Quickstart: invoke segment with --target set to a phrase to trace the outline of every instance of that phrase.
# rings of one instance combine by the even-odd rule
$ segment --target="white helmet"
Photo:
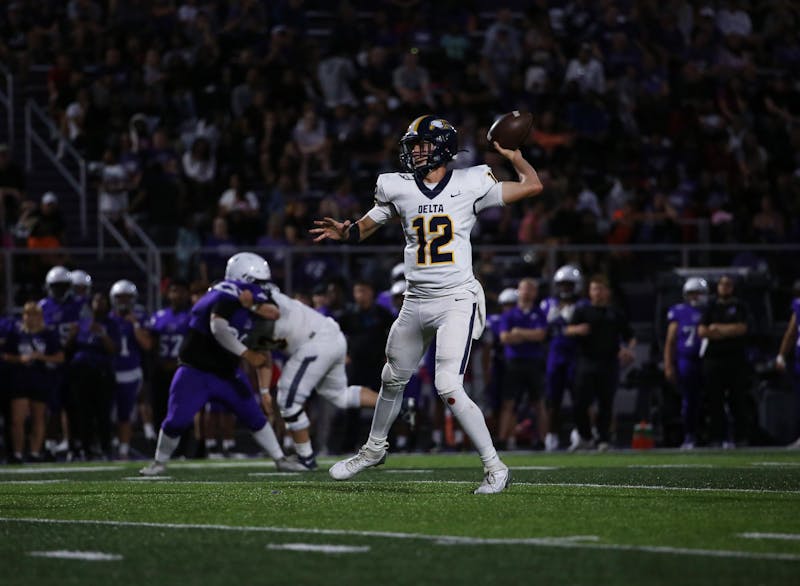
[[[391,277],[392,283],[399,280],[404,279],[405,275],[405,270],[404,263],[397,263],[392,269],[391,273]]]
[[[50,297],[57,300],[61,300],[69,294],[72,284],[70,273],[64,266],[55,266],[48,271],[46,275],[45,284],[47,290]]]
[[[507,288],[502,290],[498,297],[498,303],[502,305],[513,304],[517,303],[518,297],[518,293],[517,289],[513,288]]]
[[[225,273],[225,279],[230,280],[256,284],[263,286],[271,279],[271,272],[267,261],[259,255],[248,252],[234,254],[227,262]]]
[[[583,281],[582,274],[579,268],[575,265],[567,264],[559,268],[555,273],[553,279],[555,296],[564,299],[571,299],[577,297],[583,289]],[[572,284],[571,290],[560,285],[565,285]]]
[[[138,290],[135,284],[128,280],[117,280],[112,286],[110,290],[110,295],[112,307],[117,310],[125,310],[130,311],[138,295]],[[126,302],[120,301],[119,296],[129,296],[130,300]]]
[[[73,288],[82,287],[86,287],[87,293],[91,290],[92,283],[92,279],[90,275],[86,272],[82,270],[74,270],[70,272],[70,277],[72,284]]]
[[[700,277],[690,277],[685,281],[683,288],[683,295],[686,296],[692,293],[700,293],[700,298],[690,303],[694,304],[703,303],[704,297],[708,295],[709,288],[706,280]]]

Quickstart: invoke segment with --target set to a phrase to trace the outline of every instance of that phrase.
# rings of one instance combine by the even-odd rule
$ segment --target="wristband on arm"
[[[340,242],[350,244],[358,244],[360,240],[360,230],[356,222],[349,226],[346,238]]]

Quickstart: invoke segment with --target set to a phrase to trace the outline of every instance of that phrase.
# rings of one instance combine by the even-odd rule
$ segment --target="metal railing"
[[[123,251],[127,254],[129,258],[145,275],[146,306],[150,313],[160,307],[160,286],[162,275],[161,253],[152,240],[136,222],[133,218],[126,214],[122,218],[125,225],[144,245],[144,247],[132,247],[126,238],[108,218],[101,211],[98,215],[98,247],[96,251],[98,259],[102,259],[107,252],[105,245],[104,232],[108,231]]]
[[[4,65],[0,63],[0,74],[4,79],[5,88],[0,88],[0,103],[5,109],[7,124],[8,137],[5,141],[13,154],[15,134],[14,115],[14,84],[13,75]]]
[[[86,162],[65,136],[64,137],[47,114],[34,101],[29,99],[25,105],[25,152],[26,172],[33,172],[33,149],[34,145],[48,158],[50,162],[58,171],[64,180],[79,197],[80,221],[81,235],[85,238],[88,234],[87,195],[87,173]],[[53,139],[59,143],[55,150],[52,145]],[[70,169],[68,161],[73,165],[74,169]]]

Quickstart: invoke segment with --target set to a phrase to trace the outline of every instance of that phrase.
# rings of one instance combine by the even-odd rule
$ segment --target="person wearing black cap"
[[[707,306],[698,329],[698,334],[702,340],[700,352],[703,359],[703,375],[710,419],[711,443],[720,443],[724,449],[736,448],[735,442],[746,437],[746,424],[743,405],[749,382],[749,373],[746,356],[746,337],[748,333],[749,311],[745,303],[733,295],[735,286],[733,277],[726,275],[720,278],[717,284],[717,296]],[[726,415],[726,402],[731,416]]]

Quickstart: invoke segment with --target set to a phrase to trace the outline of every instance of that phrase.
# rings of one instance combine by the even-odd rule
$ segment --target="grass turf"
[[[166,480],[131,480],[140,464],[58,465],[0,468],[0,581],[4,584],[248,584],[549,584],[795,584],[800,573],[800,455],[788,451],[741,451],[731,452],[651,452],[572,455],[510,454],[505,459],[514,470],[514,484],[506,494],[479,497],[471,494],[481,475],[476,456],[391,456],[386,466],[344,483],[330,481],[324,469],[308,475],[275,475],[273,466],[260,460],[174,463]],[[104,552],[122,557],[112,562],[35,557],[30,553],[62,550]],[[370,547],[369,552],[339,553],[277,549],[287,547],[338,546]],[[744,538],[745,533],[784,534],[784,539]]]

